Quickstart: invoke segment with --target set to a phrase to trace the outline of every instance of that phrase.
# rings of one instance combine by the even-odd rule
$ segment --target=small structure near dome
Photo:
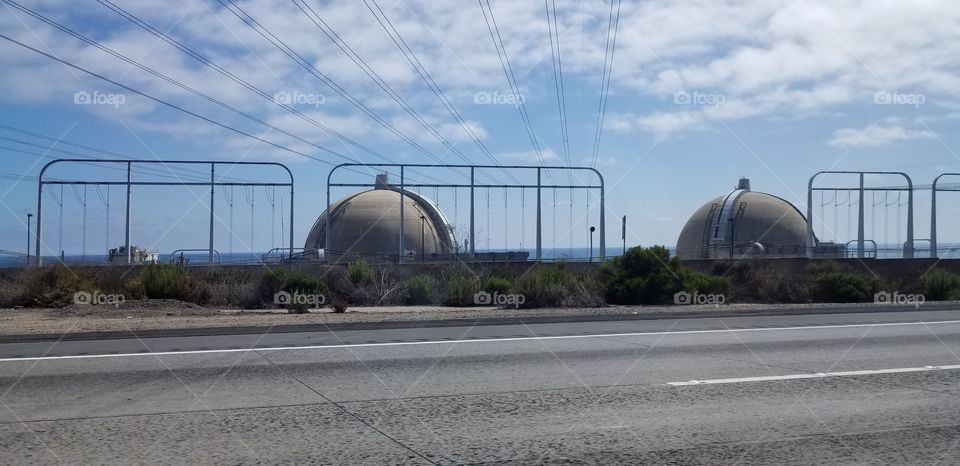
[[[741,178],[737,188],[726,195],[711,200],[694,212],[682,230],[677,242],[677,253],[682,260],[699,260],[757,258],[806,258],[807,220],[801,212],[789,202],[774,195],[751,191],[749,178]]]

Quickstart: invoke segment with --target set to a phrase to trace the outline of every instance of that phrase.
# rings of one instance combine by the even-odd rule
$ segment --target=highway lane
[[[359,331],[342,334],[270,334],[258,341],[250,335],[11,344],[0,345],[0,459],[5,463],[234,463],[421,464],[603,462],[822,464],[955,464],[960,461],[960,311],[916,312],[910,313],[786,316]],[[141,354],[143,348],[180,354]]]

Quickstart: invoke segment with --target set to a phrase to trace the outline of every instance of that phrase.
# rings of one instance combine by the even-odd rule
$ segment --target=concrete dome
[[[748,257],[805,257],[807,221],[800,211],[786,200],[769,194],[750,191],[749,180],[742,180],[740,188],[708,202],[695,211],[682,230],[677,242],[677,252],[682,260],[721,259]]]
[[[330,262],[352,261],[359,257],[377,260],[396,260],[400,245],[400,190],[391,186],[383,186],[348,196],[333,203],[329,208],[332,213],[330,225],[330,250],[324,252],[326,212],[318,218],[307,237],[304,248],[307,254],[317,254],[322,251],[325,258]],[[456,242],[443,214],[433,202],[413,192],[406,191],[403,195],[404,241],[404,258],[417,260],[422,254],[427,257],[436,254],[448,254],[454,252]],[[423,218],[423,237],[421,238],[421,216]],[[421,252],[421,239],[424,244]]]

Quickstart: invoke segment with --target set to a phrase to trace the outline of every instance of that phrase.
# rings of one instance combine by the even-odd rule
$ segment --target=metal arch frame
[[[960,189],[939,189],[938,184],[943,177],[952,176],[960,177],[960,173],[943,173],[936,177],[931,187],[931,223],[930,238],[931,258],[938,258],[937,218],[937,195],[938,191],[951,192],[958,192]]]
[[[603,175],[596,169],[591,167],[500,165],[436,164],[363,163],[343,163],[333,167],[328,174],[327,179],[324,237],[324,251],[329,250],[330,226],[331,187],[375,187],[376,183],[331,183],[332,176],[339,169],[346,167],[399,168],[400,174],[399,190],[401,197],[400,207],[399,258],[403,258],[404,218],[403,198],[405,187],[470,187],[470,258],[476,258],[475,241],[475,188],[535,188],[537,192],[536,225],[536,260],[542,260],[542,188],[596,189],[600,190],[599,249],[599,262],[605,261],[605,187]],[[405,184],[404,171],[406,167],[415,168],[470,168],[470,184],[451,183],[447,184]],[[475,169],[514,169],[537,170],[537,185],[517,184],[513,185],[497,184],[475,184]],[[593,173],[598,177],[599,185],[558,185],[542,183],[542,170],[588,171]]]
[[[130,219],[132,186],[210,186],[210,192],[208,261],[213,263],[214,251],[214,211],[216,186],[290,186],[290,215],[292,220],[294,212],[294,178],[290,169],[284,164],[277,162],[189,160],[125,159],[89,159],[68,158],[53,160],[44,165],[38,176],[37,215],[36,242],[35,249],[38,266],[42,265],[41,247],[42,241],[42,212],[43,188],[44,184],[61,185],[119,185],[126,186],[125,247],[128,265],[131,261],[130,234]],[[103,164],[126,164],[126,181],[43,181],[44,174],[51,166],[64,163]],[[185,181],[175,182],[138,182],[132,180],[133,164],[196,165],[210,165],[210,182],[189,182]],[[244,182],[229,182],[215,181],[216,165],[269,166],[281,167],[288,174],[289,183]],[[289,234],[291,258],[293,247],[293,228],[292,223]]]
[[[808,184],[807,213],[807,258],[813,258],[815,246],[813,210],[813,191],[843,190],[855,190],[859,191],[858,214],[858,220],[857,257],[861,259],[865,258],[865,218],[864,195],[866,191],[908,191],[907,241],[904,251],[904,258],[914,258],[914,186],[911,177],[903,172],[865,171],[833,171],[829,170],[815,173],[809,180]],[[813,185],[816,178],[825,174],[859,175],[859,188],[854,188],[815,188]],[[908,186],[904,188],[865,188],[865,175],[883,175],[902,176],[907,182]]]

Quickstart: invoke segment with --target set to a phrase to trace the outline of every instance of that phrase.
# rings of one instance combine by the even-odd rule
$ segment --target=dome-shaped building
[[[737,258],[797,258],[806,257],[807,220],[801,212],[789,202],[779,197],[764,193],[750,191],[749,179],[741,179],[738,188],[725,195],[707,202],[692,215],[682,230],[677,242],[677,253],[682,260],[726,259]]]
[[[360,257],[377,261],[396,261],[400,252],[401,212],[400,203],[403,198],[403,257],[407,260],[416,260],[422,257],[433,257],[455,253],[456,240],[444,215],[434,202],[416,193],[405,190],[401,196],[399,188],[388,184],[386,175],[378,175],[375,189],[354,194],[343,198],[331,204],[329,250],[324,250],[326,242],[326,211],[318,218],[308,235],[304,247],[306,256],[323,257],[330,263],[347,262]]]

